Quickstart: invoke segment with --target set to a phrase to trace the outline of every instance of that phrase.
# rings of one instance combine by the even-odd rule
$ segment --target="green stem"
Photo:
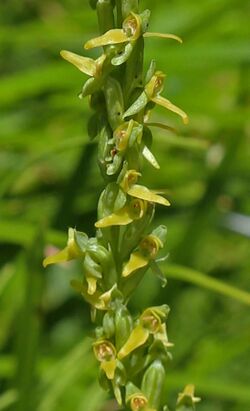
[[[99,28],[100,34],[102,34],[111,29],[115,26],[114,20],[113,7],[111,1],[112,0],[98,0],[96,7],[97,11]]]
[[[116,4],[117,16],[117,27],[121,27],[122,25],[122,20],[123,22],[122,15],[122,9],[121,0],[116,0]]]

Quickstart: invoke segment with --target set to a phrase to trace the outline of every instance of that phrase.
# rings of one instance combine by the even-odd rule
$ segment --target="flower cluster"
[[[83,86],[80,98],[88,96],[93,113],[89,122],[89,137],[98,139],[98,163],[106,185],[99,199],[97,220],[95,224],[96,236],[90,239],[86,234],[70,227],[66,247],[57,254],[45,258],[43,266],[77,259],[82,267],[83,277],[81,282],[73,280],[72,285],[90,305],[92,318],[96,325],[93,347],[94,354],[100,366],[99,380],[103,388],[112,392],[120,405],[133,411],[144,410],[160,410],[165,402],[162,397],[166,372],[166,365],[171,357],[168,349],[173,345],[168,341],[166,322],[170,307],[163,305],[146,308],[137,317],[133,318],[127,306],[130,297],[149,268],[157,275],[164,286],[166,279],[158,264],[158,256],[165,244],[167,231],[165,226],[160,226],[150,231],[149,226],[153,218],[156,205],[169,206],[169,201],[160,193],[149,189],[139,183],[143,161],[148,161],[155,169],[160,167],[151,149],[152,135],[148,121],[151,109],[157,104],[180,115],[185,124],[188,120],[187,114],[161,95],[165,76],[162,72],[156,69],[156,63],[152,61],[144,77],[143,60],[144,38],[157,36],[181,41],[180,37],[170,34],[149,33],[148,29],[150,10],[139,12],[138,0],[97,0],[90,3],[97,12],[101,35],[85,42],[85,50],[102,47],[103,52],[97,59],[81,56],[69,51],[62,51],[60,55],[89,77]],[[193,394],[193,387],[188,385],[177,401],[177,410],[194,410],[196,399]]]

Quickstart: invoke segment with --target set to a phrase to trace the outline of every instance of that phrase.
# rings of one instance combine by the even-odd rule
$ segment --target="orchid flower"
[[[177,36],[173,34],[163,34],[156,32],[145,32],[146,30],[149,17],[148,10],[140,15],[133,12],[132,11],[124,21],[121,29],[117,29],[119,28],[109,30],[102,35],[92,39],[86,42],[84,46],[86,50],[98,47],[103,47],[111,45],[119,45],[124,46],[120,49],[118,48],[115,56],[111,59],[111,63],[115,66],[123,64],[127,60],[131,54],[133,50],[135,44],[138,39],[142,36],[146,38],[153,37],[178,40],[178,42],[182,43],[182,40]]]
[[[98,228],[102,228],[119,225],[126,225],[131,223],[135,220],[139,219],[143,217],[146,211],[147,207],[147,202],[142,200],[137,199],[135,200],[130,201],[130,203],[119,210],[107,216],[102,218],[95,223],[95,227]]]
[[[68,238],[67,245],[65,248],[54,255],[46,257],[43,261],[43,266],[46,267],[51,264],[62,263],[75,259],[82,257],[84,257],[87,243],[88,239],[87,234],[79,232],[72,228],[69,228],[68,233]]]
[[[155,259],[160,248],[162,248],[163,244],[159,238],[151,234],[147,236],[140,242],[139,246],[139,250],[134,252],[130,256],[129,261],[124,265],[122,273],[122,277],[129,277],[132,273],[140,268],[147,266],[150,262],[150,261]]]
[[[138,113],[145,108],[148,103],[152,101],[152,102],[157,104],[179,115],[183,119],[184,124],[188,124],[188,117],[186,113],[168,100],[160,95],[163,89],[165,75],[160,71],[156,71],[151,78],[146,84],[143,91],[140,95],[125,112],[123,117],[125,118],[129,117]]]
[[[108,379],[111,380],[114,378],[115,370],[117,365],[116,350],[114,346],[111,342],[107,340],[102,339],[95,342],[94,341],[93,348],[95,356],[97,359],[101,364],[101,368],[105,373]]]
[[[168,200],[154,192],[149,190],[147,187],[140,185],[136,184],[138,177],[142,175],[141,174],[135,170],[131,170],[127,171],[121,183],[120,184],[121,188],[129,195],[133,197],[137,198],[150,202],[157,203],[163,205],[168,206],[171,204]]]
[[[147,308],[140,316],[138,325],[133,329],[128,339],[124,345],[119,351],[117,357],[120,359],[122,359],[128,355],[137,348],[145,344],[151,334],[156,334],[160,330],[162,322],[166,319],[167,315],[168,315],[169,309],[167,305],[162,305],[164,306]]]

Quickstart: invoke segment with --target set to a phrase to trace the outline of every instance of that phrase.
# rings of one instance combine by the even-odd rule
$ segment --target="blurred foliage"
[[[60,59],[59,50],[68,49],[80,54],[84,42],[97,32],[95,13],[89,8],[87,0],[9,0],[0,2],[0,196],[0,261],[1,265],[0,286],[0,410],[34,411],[100,411],[114,407],[99,388],[96,380],[97,368],[91,352],[91,326],[88,307],[69,287],[70,279],[81,274],[78,266],[70,264],[43,270],[41,266],[42,254],[52,244],[63,246],[68,225],[92,234],[96,213],[96,204],[103,185],[96,163],[96,145],[88,142],[86,127],[89,112],[87,100],[80,101],[77,96],[85,79],[81,73]],[[167,72],[165,95],[190,114],[190,126],[183,127],[179,120],[159,108],[152,121],[164,121],[178,130],[177,135],[155,128],[154,152],[161,166],[161,173],[145,167],[144,181],[149,187],[166,189],[173,206],[166,211],[159,207],[156,220],[167,225],[169,260],[164,266],[169,285],[163,290],[152,275],[148,274],[130,304],[135,313],[150,304],[169,303],[172,309],[169,322],[169,337],[175,343],[173,358],[166,384],[166,393],[173,405],[177,394],[188,381],[197,384],[197,394],[204,399],[198,409],[202,411],[248,411],[250,407],[250,364],[249,267],[250,207],[249,184],[250,171],[249,72],[249,3],[245,0],[160,0],[155,2],[141,0],[142,5],[152,9],[151,31],[174,32],[185,39],[182,46],[169,41],[146,39],[146,60],[155,57],[159,68]]]

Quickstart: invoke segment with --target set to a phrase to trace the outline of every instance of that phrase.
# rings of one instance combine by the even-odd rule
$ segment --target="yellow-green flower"
[[[137,348],[145,344],[151,334],[155,334],[160,331],[160,329],[162,322],[166,317],[165,308],[159,307],[152,307],[145,310],[140,317],[138,325],[133,329],[128,339],[124,345],[120,350],[117,355],[118,359],[122,359],[128,355]]]
[[[139,410],[148,411],[157,411],[148,407],[148,400],[146,396],[142,393],[142,391],[137,388],[133,383],[129,382],[126,386],[126,399],[125,397],[126,404],[129,404],[132,411],[141,411]]]
[[[131,119],[130,121],[124,122],[115,129],[113,135],[113,141],[115,145],[116,150],[119,152],[124,152],[127,148],[131,148],[136,143],[140,144],[142,139],[142,133],[143,129],[142,125]]]
[[[191,410],[195,409],[191,406],[193,406],[202,399],[198,398],[200,397],[195,397],[194,394],[194,390],[195,388],[193,384],[190,384],[185,387],[183,392],[178,395],[177,405],[177,409],[179,409],[178,407],[180,406],[181,410],[183,405],[192,407],[192,408],[189,409]]]
[[[117,289],[117,285],[115,283],[112,287],[112,288],[104,292],[104,293],[99,290],[95,290],[94,294],[90,294],[89,291],[88,286],[83,283],[78,281],[79,280],[72,280],[71,282],[71,286],[84,297],[84,298],[93,308],[98,310],[105,311],[109,309],[113,291]]]
[[[105,373],[108,379],[111,380],[114,378],[115,371],[117,364],[116,354],[116,350],[114,346],[111,342],[107,340],[102,339],[95,342],[94,341],[93,347],[94,353],[97,359],[101,364],[101,368]]]
[[[134,200],[130,201],[130,203],[119,210],[107,216],[102,218],[95,223],[95,227],[99,228],[103,228],[112,226],[121,225],[125,225],[129,224],[135,220],[139,219],[143,217],[146,211],[147,207],[147,202],[139,199]]]
[[[168,200],[154,192],[149,190],[147,187],[140,185],[136,184],[138,177],[142,175],[141,174],[135,170],[128,170],[125,175],[120,185],[125,192],[131,196],[137,198],[150,202],[157,203],[162,205],[169,206],[170,204]]]
[[[112,29],[100,36],[95,38],[88,41],[84,44],[85,49],[90,49],[98,47],[117,44],[128,43],[128,42],[133,43],[142,35],[145,37],[156,37],[161,38],[172,39],[176,40],[181,43],[183,42],[179,37],[173,34],[164,34],[156,32],[149,32],[143,33],[142,23],[140,15],[135,13],[131,12],[129,16],[123,21],[122,29]]]
[[[124,20],[122,29],[112,29],[100,36],[95,38],[88,41],[84,44],[85,49],[91,49],[97,47],[106,46],[108,45],[119,44],[136,41],[140,36],[142,34],[140,16],[134,13],[132,13]]]
[[[123,268],[122,275],[123,277],[127,277],[135,271],[148,265],[150,261],[155,259],[159,250],[159,249],[163,247],[161,240],[157,237],[151,234],[147,236],[140,242],[139,246],[139,250],[132,253],[129,260]]]
[[[163,89],[164,83],[165,74],[160,71],[156,71],[148,82],[145,86],[144,90],[134,103],[128,108],[123,117],[125,118],[136,114],[145,108],[147,104],[151,101],[179,115],[182,119],[185,125],[188,123],[188,117],[186,113],[168,100],[160,95]]]
[[[79,246],[76,235],[77,235],[77,231],[73,228],[69,228],[68,233],[68,240],[67,245],[65,248],[54,255],[46,257],[43,261],[43,266],[45,267],[51,264],[67,262],[68,261],[79,258],[84,256],[84,253]],[[87,239],[87,236],[82,233],[81,234],[86,237],[84,238]]]

